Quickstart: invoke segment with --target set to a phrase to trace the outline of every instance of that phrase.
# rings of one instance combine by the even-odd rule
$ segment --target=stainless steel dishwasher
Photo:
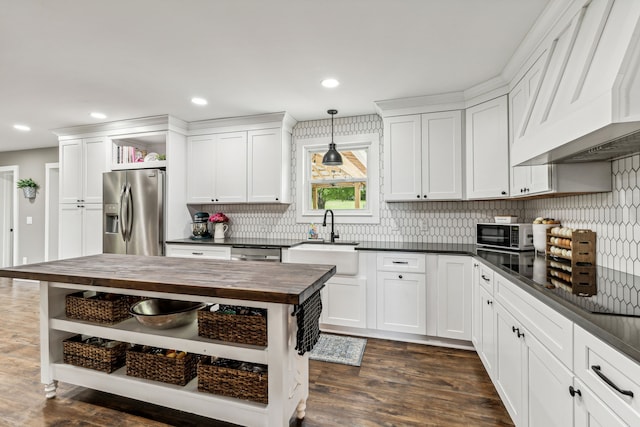
[[[251,246],[233,246],[231,249],[231,260],[240,261],[250,261],[273,262],[281,262],[281,249],[277,247],[259,246],[261,247]]]

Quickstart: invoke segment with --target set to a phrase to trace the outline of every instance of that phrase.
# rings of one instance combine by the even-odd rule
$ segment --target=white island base
[[[169,293],[41,281],[41,317],[40,321],[41,337],[41,378],[47,399],[55,397],[58,381],[102,391],[244,426],[288,426],[291,417],[304,418],[308,393],[308,353],[300,357],[295,349],[297,328],[296,317],[292,316],[294,305],[227,299]],[[268,405],[215,395],[197,390],[197,376],[184,387],[127,376],[125,366],[110,374],[63,363],[63,340],[78,334],[82,334],[120,341],[164,348],[170,348],[203,355],[215,356],[248,362],[268,365]],[[103,325],[70,319],[65,317],[65,295],[85,290],[170,299],[246,306],[267,309],[267,323],[268,347],[262,347],[211,340],[198,336],[196,324],[168,330],[154,330],[142,326],[133,318],[114,325]]]

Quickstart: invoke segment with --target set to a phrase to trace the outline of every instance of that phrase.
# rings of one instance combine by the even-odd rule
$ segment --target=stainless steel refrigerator
[[[107,172],[103,174],[103,198],[104,202],[103,233],[103,253],[147,255],[163,255],[164,223],[164,194],[165,172],[158,169],[131,170]]]

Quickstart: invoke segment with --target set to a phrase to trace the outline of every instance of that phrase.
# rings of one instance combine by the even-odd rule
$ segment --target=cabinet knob
[[[276,197],[275,200],[278,201],[279,199],[280,198]]]
[[[506,191],[502,191],[501,194],[501,195],[505,195],[508,193]]]
[[[525,188],[525,191],[528,192],[531,190],[529,188]]]
[[[572,397],[574,397],[576,395],[581,396],[581,391],[579,389],[575,389],[573,386],[569,386],[569,392]]]
[[[402,275],[398,275],[399,279],[402,279],[404,277]]]
[[[487,300],[487,305],[492,305],[493,303],[493,301],[489,300]]]
[[[422,196],[424,197],[422,198],[425,198],[426,200],[427,196],[426,194]]]
[[[212,202],[214,202],[216,200],[212,198],[211,201]]]
[[[418,200],[421,196],[419,195],[417,195]]]

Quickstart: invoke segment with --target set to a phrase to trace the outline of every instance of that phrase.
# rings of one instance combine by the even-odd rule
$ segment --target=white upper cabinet
[[[392,117],[384,120],[384,167],[385,173],[384,181],[385,201],[393,201],[420,200],[422,196],[421,179],[421,120],[420,115],[411,115],[409,116]]]
[[[264,115],[226,119],[217,119],[191,123],[189,132],[192,135],[187,138],[187,157],[186,161],[187,177],[187,203],[290,203],[291,169],[291,131],[296,121],[284,112]]]
[[[261,203],[271,203],[275,202],[290,203],[291,144],[291,135],[282,131],[282,128],[248,131],[248,202]]]
[[[468,199],[480,199],[503,198],[509,196],[509,166],[507,98],[506,95],[472,106],[466,110],[466,190]]]
[[[229,203],[246,202],[247,198],[247,169],[246,165],[247,147],[247,132],[234,132],[219,134],[189,137],[187,141],[187,162],[188,166],[187,185],[187,203]]]
[[[101,137],[96,138],[74,139],[60,142],[60,203],[102,203],[102,174],[107,171],[107,158],[105,148],[105,140]]]
[[[384,133],[385,201],[448,200],[462,198],[462,114],[460,110],[441,112],[390,117],[384,119]]]
[[[638,70],[640,63],[640,45],[637,38],[640,15],[640,2],[633,0],[583,0],[573,2],[563,9],[555,23],[535,51],[527,54],[530,59],[524,67],[531,68],[532,63],[537,61],[533,67],[538,70],[533,89],[529,94],[531,98],[518,125],[515,129],[511,159],[512,165],[559,160],[577,150],[582,151],[631,132],[640,129],[640,82]]]

